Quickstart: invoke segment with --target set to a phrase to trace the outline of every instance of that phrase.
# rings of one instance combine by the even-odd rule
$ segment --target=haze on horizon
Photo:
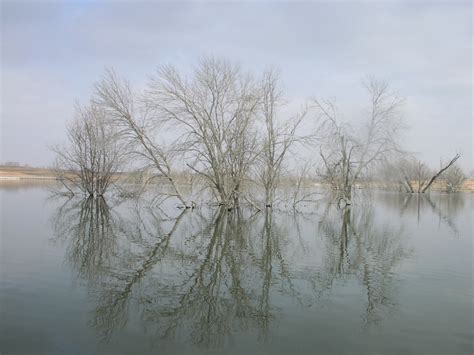
[[[246,69],[256,73],[270,66],[279,69],[286,96],[295,104],[314,96],[336,98],[344,112],[363,108],[367,101],[361,86],[362,79],[368,74],[385,80],[405,98],[404,117],[408,127],[403,146],[433,167],[437,167],[441,158],[446,160],[458,152],[463,154],[460,164],[466,172],[472,171],[472,6],[470,2],[449,3],[397,3],[349,2],[343,3],[301,2],[179,3],[131,3],[87,2],[55,3],[2,1],[1,6],[1,135],[0,162],[12,161],[37,166],[50,166],[55,156],[48,147],[65,140],[66,123],[72,119],[75,102],[87,102],[97,81],[108,66],[130,79],[134,86],[141,87],[146,83],[147,77],[159,64],[172,63],[187,72],[203,55],[212,55],[239,63]]]

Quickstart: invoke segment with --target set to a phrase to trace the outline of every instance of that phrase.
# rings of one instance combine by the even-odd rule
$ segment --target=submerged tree
[[[57,147],[53,150],[57,153],[56,165],[58,178],[70,193],[74,194],[78,191],[90,196],[103,196],[112,183],[114,178],[124,163],[124,156],[122,148],[118,141],[114,128],[108,122],[106,112],[98,105],[92,103],[88,106],[76,108],[76,119],[67,127],[68,145],[64,147]]]
[[[399,184],[404,191],[408,193],[421,193],[425,186],[432,173],[430,168],[420,161],[412,157],[402,159],[398,162],[396,167],[391,167],[387,170],[397,179]]]
[[[454,164],[460,158],[460,154],[456,154],[447,164],[440,164],[441,166],[439,170],[433,175],[427,183],[425,187],[423,188],[422,193],[426,192],[438,177],[439,177]]]
[[[125,142],[129,155],[144,162],[145,166],[141,167],[143,170],[152,171],[152,177],[158,177],[165,178],[171,186],[171,192],[167,193],[167,196],[176,197],[183,206],[189,207],[190,205],[183,193],[180,190],[176,181],[176,175],[172,163],[175,153],[173,145],[169,146],[165,146],[163,142],[161,144],[157,142],[157,136],[159,135],[161,127],[158,121],[152,118],[146,105],[143,101],[132,89],[127,81],[119,78],[114,71],[108,71],[102,79],[96,86],[96,95],[95,100],[110,116],[112,121],[117,129],[119,138]]]
[[[443,175],[443,177],[446,182],[446,191],[450,193],[452,193],[457,192],[461,190],[465,180],[466,180],[466,176],[463,171],[457,164],[453,164]]]
[[[147,97],[149,106],[153,111],[156,119],[168,129],[173,129],[180,134],[176,140],[177,148],[182,153],[188,167],[205,181],[221,204],[231,207],[237,205],[242,191],[242,186],[251,165],[257,157],[256,140],[255,117],[260,99],[258,86],[250,76],[243,73],[238,67],[221,60],[206,58],[201,61],[190,77],[186,77],[179,73],[176,68],[169,66],[160,67],[150,82]]]
[[[282,122],[278,120],[277,111],[282,102],[281,95],[279,91],[277,77],[273,72],[269,71],[264,74],[261,88],[262,92],[261,109],[264,122],[264,131],[262,139],[261,153],[258,160],[263,163],[258,165],[257,172],[258,178],[263,186],[265,194],[264,198],[266,207],[272,207],[275,197],[275,191],[279,182],[284,162],[288,155],[290,148],[297,142],[304,138],[297,136],[296,131],[306,114],[305,110]]]
[[[346,205],[351,204],[353,187],[369,169],[377,163],[386,159],[391,154],[400,151],[397,138],[399,133],[403,127],[399,111],[402,103],[402,99],[389,91],[389,87],[387,83],[371,79],[365,85],[370,98],[368,115],[361,127],[355,127],[349,123],[342,120],[334,103],[328,101],[314,100],[315,106],[320,115],[320,123],[318,132],[321,144],[320,153],[323,165],[319,172],[320,177],[327,183],[336,194],[339,201],[344,201]]]
[[[295,131],[304,117],[304,112],[283,122],[277,120],[276,111],[281,99],[276,86],[276,76],[271,72],[265,73],[261,84],[234,64],[210,57],[202,59],[190,76],[185,76],[172,66],[161,66],[152,77],[146,89],[141,93],[135,92],[127,81],[117,76],[114,71],[109,71],[96,86],[94,101],[107,115],[117,129],[118,136],[126,145],[128,154],[134,158],[134,164],[144,171],[152,171],[151,176],[165,178],[169,183],[172,190],[165,195],[177,198],[183,206],[190,207],[188,199],[182,192],[176,178],[177,165],[188,174],[198,176],[210,190],[220,205],[230,207],[237,206],[241,197],[252,203],[251,199],[244,192],[243,183],[251,178],[251,171],[257,161],[261,167],[256,174],[265,190],[265,204],[271,206],[283,163],[291,145],[297,140]]]
[[[400,184],[407,193],[423,193],[427,192],[434,182],[441,176],[446,176],[448,187],[447,185],[448,192],[454,192],[449,190],[450,189],[460,188],[463,181],[459,171],[450,172],[455,166],[455,162],[460,158],[460,154],[456,154],[447,164],[442,164],[439,170],[434,172],[423,163],[415,158],[408,158],[400,160],[392,170],[394,175],[397,176]]]

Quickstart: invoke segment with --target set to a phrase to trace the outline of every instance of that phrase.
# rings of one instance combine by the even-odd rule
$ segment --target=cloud
[[[106,67],[114,67],[138,86],[143,86],[156,66],[162,63],[172,63],[188,72],[200,56],[211,54],[240,62],[244,68],[257,73],[268,66],[279,67],[286,93],[291,97],[335,97],[350,110],[365,105],[365,97],[360,84],[365,75],[371,74],[389,81],[400,94],[407,97],[406,116],[411,129],[407,136],[408,149],[421,152],[430,165],[437,164],[440,157],[459,149],[467,154],[461,164],[472,170],[472,105],[471,100],[472,56],[470,3],[346,3],[291,2],[189,3],[118,2],[28,3],[2,2],[2,59],[4,111],[2,117],[4,132],[9,137],[4,143],[4,160],[18,159],[35,165],[38,161],[12,142],[23,133],[18,125],[9,121],[35,123],[34,112],[40,112],[54,127],[62,125],[71,112],[70,104],[72,100],[86,101],[93,83]],[[6,94],[6,88],[18,86],[19,74],[32,78],[45,87],[22,81],[29,95],[41,95],[25,104],[21,87]],[[30,144],[39,152],[46,139],[32,136]],[[55,130],[58,139],[65,134]],[[53,159],[48,154],[41,162]]]
[[[49,165],[52,161],[52,156],[49,147],[65,139],[65,121],[72,119],[74,99],[71,94],[64,90],[63,82],[58,78],[40,75],[25,71],[9,70],[2,73],[3,88],[2,99],[4,103],[2,113],[2,160],[39,165]]]

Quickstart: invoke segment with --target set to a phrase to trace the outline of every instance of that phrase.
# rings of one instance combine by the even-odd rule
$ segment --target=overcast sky
[[[182,2],[178,3],[76,2],[10,2],[1,0],[1,147],[0,162],[15,161],[32,165],[50,165],[54,158],[48,147],[65,139],[65,123],[71,119],[75,101],[86,103],[92,91],[92,86],[106,67],[113,67],[140,88],[158,64],[172,63],[187,71],[204,55],[213,55],[241,63],[242,67],[257,73],[268,66],[279,68],[286,95],[296,102],[315,96],[336,98],[348,112],[365,104],[361,83],[364,76],[371,75],[387,80],[396,91],[406,98],[404,117],[409,127],[404,142],[404,146],[434,167],[438,166],[440,157],[446,160],[458,152],[464,153],[461,164],[468,171],[472,169],[473,132],[472,121],[472,2],[419,3],[411,2],[355,2],[335,3],[313,2],[242,2],[224,3]]]

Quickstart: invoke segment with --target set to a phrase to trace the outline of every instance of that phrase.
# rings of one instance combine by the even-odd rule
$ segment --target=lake
[[[1,211],[0,280],[0,354],[362,354],[473,354],[473,271],[472,194],[413,196],[391,192],[373,192],[358,200],[350,209],[342,210],[322,202],[298,212],[282,211],[255,213],[246,209],[230,211],[203,206],[195,210],[184,211],[168,206],[160,208],[144,201],[88,200],[52,198],[47,186],[10,185],[0,188]]]

